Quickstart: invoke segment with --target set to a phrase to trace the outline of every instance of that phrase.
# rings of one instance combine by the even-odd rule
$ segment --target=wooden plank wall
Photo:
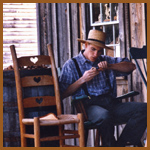
[[[40,22],[39,29],[41,32],[39,33],[41,54],[46,54],[47,52],[46,43],[52,43],[57,68],[58,67],[62,67],[65,62],[70,58],[78,54],[79,50],[85,46],[80,44],[75,40],[79,37],[83,37],[83,39],[86,39],[89,29],[91,29],[90,25],[89,8],[88,3],[79,3],[81,4],[73,3],[40,3],[38,7],[39,7],[40,13],[39,11],[40,16],[39,21]],[[140,5],[142,4],[131,4],[127,3],[123,5],[120,3],[123,14],[119,17],[126,23],[120,25],[124,30],[121,31],[121,37],[122,47],[121,55],[125,56],[126,54],[129,59],[129,55],[128,51],[130,46],[132,45],[130,40],[137,41],[133,37],[137,36],[137,31],[142,31],[144,27],[142,25],[140,28],[142,16],[137,17],[138,12],[143,15],[144,14],[143,9],[139,10],[140,8],[134,6]],[[117,91],[119,95],[126,93],[131,90],[135,90],[140,91],[143,89],[141,86],[135,87],[137,86],[136,79],[139,80],[139,75],[134,76],[135,70],[133,74],[134,78],[134,82],[132,83],[131,75],[128,80],[129,82],[129,87],[127,80],[122,79],[117,81]],[[66,98],[63,102],[64,106],[64,113],[70,113],[71,109],[70,98]],[[135,25],[131,25],[135,18],[138,22],[138,26],[136,25],[139,29],[135,31],[135,30],[132,31],[135,27]],[[134,98],[139,101],[143,101],[143,96],[146,95],[141,92],[140,96]],[[129,18],[131,14],[131,24]],[[133,8],[129,7],[129,6],[133,5]],[[131,32],[129,32],[130,28],[131,27]],[[133,10],[134,16],[131,10]],[[130,33],[132,34],[130,38]],[[125,53],[122,51],[125,50]],[[144,88],[144,92],[146,91]],[[141,80],[140,83],[141,85]]]
[[[37,46],[37,32],[36,13],[36,4],[34,3],[3,3],[3,68],[5,68],[12,64],[12,60],[9,46],[13,43],[16,47],[17,52],[18,56],[27,55],[35,55],[38,53]]]
[[[38,3],[40,17],[39,22],[40,22],[39,29],[42,31],[39,33],[40,41],[41,45],[40,43],[41,54],[47,54],[47,49],[46,45],[47,43],[51,43],[53,48],[57,67],[62,67],[65,62],[70,58],[78,54],[79,53],[80,45],[76,39],[80,37],[80,33],[81,29],[80,30],[79,8],[79,4],[77,3],[40,3],[39,5]],[[85,18],[81,18],[83,19],[82,30],[83,34],[85,34],[89,27],[89,19],[88,21],[86,17]],[[84,16],[86,16],[85,13],[87,10],[88,12],[87,7],[84,6],[88,4],[83,3],[85,4],[80,4],[80,7],[82,7],[82,15],[84,12]],[[86,38],[85,35],[84,38]],[[87,25],[85,24],[88,23]]]
[[[131,36],[130,34],[131,43],[131,47],[133,47],[142,48],[144,44],[145,46],[146,44],[146,27],[145,20],[146,22],[145,13],[145,4],[143,3],[130,3],[130,30]],[[139,97],[138,95],[136,101],[143,101],[147,102],[147,90],[144,84],[138,71],[138,69],[135,69],[137,70],[133,72],[132,77],[133,90],[136,90],[140,92],[140,93]],[[142,67],[142,61],[141,63],[139,62],[141,65]],[[147,60],[145,63],[147,64]],[[142,68],[143,70],[143,67]]]

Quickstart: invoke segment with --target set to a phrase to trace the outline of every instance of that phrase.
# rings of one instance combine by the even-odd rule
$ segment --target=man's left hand
[[[103,61],[99,63],[98,62],[98,67],[100,67],[96,70],[100,71],[104,71],[104,70],[108,69],[108,65],[107,61]]]

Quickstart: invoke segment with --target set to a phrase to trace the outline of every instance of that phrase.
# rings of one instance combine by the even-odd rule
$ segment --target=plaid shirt
[[[108,75],[110,84],[108,81],[106,77],[106,71],[100,71],[100,73],[91,80],[90,81],[86,83],[88,91],[90,95],[98,96],[99,95],[106,94],[110,91],[110,95],[115,98],[117,95],[116,88],[117,90],[116,81],[116,76],[125,76],[129,74],[125,73],[124,73],[112,70],[107,70]],[[73,84],[75,81],[79,79],[79,76],[76,68],[74,63],[72,59],[71,59],[67,61],[66,62],[63,67],[61,73],[59,80],[60,88],[60,92],[62,93],[67,89],[69,85]],[[83,51],[82,51],[75,57],[74,58],[76,59],[82,74],[84,74],[85,71],[91,69],[92,67],[96,67],[99,62],[103,61],[107,61],[109,65],[110,64],[114,64],[124,61],[130,62],[129,61],[127,58],[123,58],[117,57],[116,58],[105,55],[103,55],[99,56],[97,60],[94,63],[86,59],[83,55]],[[76,92],[71,95],[74,97],[84,95],[85,95],[84,90],[81,88],[79,88]]]

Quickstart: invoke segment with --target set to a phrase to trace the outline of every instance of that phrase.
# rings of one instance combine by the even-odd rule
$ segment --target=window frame
[[[112,25],[113,35],[113,43],[111,44],[106,44],[106,46],[113,46],[114,49],[116,49],[115,47],[119,46],[119,56],[117,54],[117,57],[121,57],[125,57],[125,39],[124,34],[125,36],[124,27],[124,22],[123,9],[123,5],[122,3],[118,3],[118,11],[119,11],[118,15],[117,20],[113,21],[111,17],[112,16],[110,13],[110,21],[108,22],[102,22],[102,16],[101,18],[101,22],[98,22],[94,23],[93,20],[93,9],[92,7],[93,3],[89,3],[90,20],[90,25],[94,30],[97,26],[98,27],[102,26],[104,33],[105,31],[105,26],[110,25]],[[118,25],[119,31],[119,37],[118,35],[119,40],[119,44],[116,43],[115,36],[115,25]],[[114,50],[114,58],[116,55],[116,50]],[[106,51],[104,48],[104,55],[106,55]],[[102,8],[102,3],[99,3],[101,8]],[[112,3],[108,3],[110,4],[110,7],[112,7]],[[100,14],[102,11],[102,9],[100,9]],[[111,9],[110,12],[111,14]]]

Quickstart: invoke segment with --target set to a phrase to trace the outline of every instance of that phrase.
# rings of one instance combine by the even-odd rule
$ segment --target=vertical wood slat
[[[38,2],[36,5],[36,12],[37,26],[37,41],[41,41],[41,35],[40,32],[41,34],[41,30],[40,17],[40,5]],[[37,42],[38,46],[37,44],[38,48],[38,55],[40,55],[41,43],[42,42]]]
[[[40,32],[41,39],[42,43],[41,41],[40,53],[41,55],[45,55],[47,52],[44,50],[47,48],[45,44],[46,43],[47,45],[47,40],[46,31],[47,33],[46,19],[47,15],[46,17],[46,10],[45,12],[46,4],[45,3],[41,3],[38,5],[40,5],[39,9],[40,15],[40,28],[41,34]]]
[[[52,13],[53,11],[52,20],[52,32],[53,42],[52,46],[53,44],[54,57],[56,65],[56,67],[60,67],[58,65],[58,57],[59,59],[58,52],[58,32],[57,28],[58,30],[57,17],[57,4],[55,3],[53,3],[51,4],[52,8]]]
[[[34,138],[35,146],[36,147],[40,147],[40,131],[39,133],[40,127],[39,119],[40,118],[36,117],[34,119],[34,136],[35,140]]]
[[[80,12],[81,18],[80,22],[83,22],[81,23],[82,25],[80,27],[80,31],[81,33],[79,34],[82,34],[81,38],[85,40],[87,39],[88,32],[90,29],[90,18],[88,14],[90,13],[88,12],[89,4],[87,3],[81,3],[81,14]],[[81,43],[81,49],[84,49],[85,48],[84,44]]]
[[[78,54],[80,49],[79,45],[79,41],[78,43],[77,38],[80,36],[79,31],[79,15],[78,4],[76,3],[72,3],[71,6],[71,19],[72,23],[71,21],[72,25],[72,38],[71,36],[72,42],[72,57],[77,55]]]
[[[123,3],[124,15],[124,23],[125,21],[124,25],[125,31],[123,30],[125,37],[124,41],[122,42],[125,44],[123,48],[124,48],[126,53],[126,57],[130,58],[129,53],[128,51],[131,46],[130,39],[129,34],[130,36],[130,28],[129,30],[130,24],[130,20],[128,16],[129,16],[129,5],[130,4],[126,3],[124,5]],[[128,91],[129,91],[133,90],[132,83],[132,75],[129,75],[128,78]],[[134,98],[129,98],[130,101],[134,100],[132,99]],[[122,52],[121,50],[121,54],[122,56]],[[123,46],[123,44],[120,45]],[[123,10],[118,10],[121,11]],[[119,18],[121,17],[120,15]]]
[[[83,39],[83,34],[82,30],[83,24],[82,19],[83,21],[82,11],[82,7],[80,2],[79,5],[79,14],[80,28],[80,38]],[[83,43],[80,43],[80,49],[82,49]]]
[[[59,3],[57,4],[58,8],[57,10],[58,14],[58,18],[57,16],[58,22],[58,31],[59,47],[59,51],[58,49],[59,55],[59,66],[62,66],[66,61],[67,59],[68,61],[68,55],[66,55],[68,51],[68,49],[67,42],[68,44],[67,32],[69,32],[67,28],[67,4],[65,3]]]
[[[51,3],[46,3],[47,19],[47,33],[48,39],[48,43],[52,43],[53,42],[52,39],[52,16],[51,7]]]
[[[68,33],[67,37],[68,35],[68,58],[71,59],[71,47],[72,49],[71,44],[71,24],[70,19],[71,21],[70,10],[70,3],[67,3],[67,23]]]
[[[144,3],[131,3],[129,4],[130,12],[130,31],[131,47],[133,47],[142,48],[146,41],[145,42],[145,38],[146,32],[144,23],[145,21],[145,17],[143,15]],[[141,94],[137,96],[137,100],[142,101],[147,101],[147,89],[146,89],[144,84],[143,84],[142,80],[138,71],[134,71],[132,75],[133,86],[133,90],[136,90],[140,92]],[[142,67],[142,64],[141,65]]]

